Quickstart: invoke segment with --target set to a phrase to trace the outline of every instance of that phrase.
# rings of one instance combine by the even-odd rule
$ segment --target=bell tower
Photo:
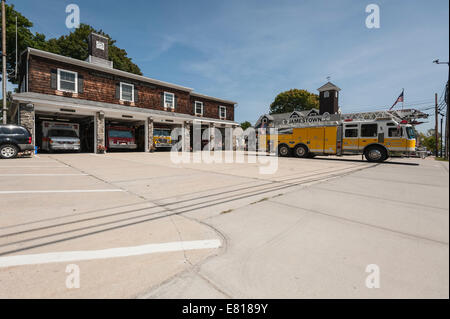
[[[319,114],[323,114],[327,112],[330,114],[334,114],[338,113],[339,107],[338,101],[339,97],[339,92],[341,89],[329,81],[325,84],[316,90],[320,91],[319,92]]]

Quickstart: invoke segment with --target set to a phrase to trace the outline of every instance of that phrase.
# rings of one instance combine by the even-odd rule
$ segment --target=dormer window
[[[57,89],[60,91],[64,91],[68,92],[77,93],[78,89],[78,85],[77,80],[78,77],[76,72],[69,71],[61,69],[58,69],[57,74],[58,78],[57,83]]]
[[[134,102],[134,86],[135,85],[122,82],[120,84],[120,100],[124,101],[133,102]]]

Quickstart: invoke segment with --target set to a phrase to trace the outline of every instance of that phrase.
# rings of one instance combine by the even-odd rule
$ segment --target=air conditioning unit
[[[167,103],[166,101],[165,105],[165,108],[172,108],[172,104],[171,103]]]

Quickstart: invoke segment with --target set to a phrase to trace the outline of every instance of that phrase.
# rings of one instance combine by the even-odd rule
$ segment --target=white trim
[[[145,137],[144,150],[145,152],[149,152],[150,148],[149,141],[149,121],[148,116],[145,120],[145,124],[144,133]]]
[[[67,107],[76,109],[76,114],[78,115],[95,116],[96,112],[104,112],[106,117],[121,118],[121,115],[125,113],[134,115],[136,119],[145,120],[145,117],[153,117],[155,122],[159,122],[165,119],[169,119],[172,121],[163,123],[176,124],[181,124],[187,121],[191,122],[196,119],[191,115],[180,113],[176,113],[179,115],[187,115],[185,116],[174,116],[170,113],[158,114],[160,113],[153,113],[151,109],[137,108],[129,108],[126,110],[104,107],[96,105],[82,104],[78,104],[71,101],[56,101],[43,99],[40,97],[32,97],[22,96],[18,93],[13,95],[14,100],[23,103],[33,103],[35,107],[35,111],[50,112],[59,112],[60,107]],[[213,122],[221,124],[234,125],[238,126],[238,123],[230,120],[222,120],[225,122],[220,122],[221,120],[209,118],[202,118],[201,122]]]
[[[171,92],[168,92],[164,91],[164,95],[163,102],[164,109],[171,108],[171,109],[175,109],[175,94]],[[171,107],[167,107],[166,104],[167,103],[166,100],[166,94],[171,95],[172,95],[173,99],[172,100],[172,105]]]
[[[50,193],[87,193],[108,192],[123,192],[126,190],[120,189],[96,189],[94,190],[36,190],[16,191],[0,191],[0,195],[5,194],[31,194]]]
[[[232,101],[211,96],[199,93],[193,91],[189,94],[194,97],[198,97],[210,100],[216,101],[221,103],[230,104],[236,107],[238,103],[234,101]]]
[[[65,92],[78,93],[78,73],[76,72],[58,68],[57,71],[57,90],[60,91]],[[64,72],[74,74],[75,78],[75,90],[73,90],[61,89],[60,84],[61,79],[60,76],[61,71]]]
[[[199,115],[203,116],[204,110],[204,106],[203,102],[199,101],[195,101],[194,104],[194,115]],[[201,105],[201,112],[199,113],[197,113],[197,103],[200,103]]]
[[[227,117],[227,113],[226,115],[227,111],[226,106],[219,105],[219,118],[222,119],[226,119]],[[225,112],[224,111],[224,116],[222,116],[222,112],[221,111],[223,108]]]
[[[121,101],[132,102],[136,101],[135,100],[134,93],[134,85],[129,83],[124,82],[120,82],[119,88],[120,86],[120,92],[119,97]],[[132,99],[130,100],[123,99],[122,92],[122,85],[127,85],[132,87]]]

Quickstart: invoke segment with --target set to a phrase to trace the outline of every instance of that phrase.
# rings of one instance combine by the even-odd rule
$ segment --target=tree
[[[140,75],[142,75],[142,73],[138,66],[131,61],[125,50],[115,46],[116,40],[112,40],[110,36],[101,30],[97,30],[86,24],[80,24],[80,26],[68,35],[61,36],[57,39],[53,38],[46,41],[37,43],[40,47],[36,48],[62,55],[67,56],[81,60],[86,60],[88,57],[88,38],[90,33],[94,32],[102,35],[108,38],[108,48],[109,58],[113,63],[114,68],[124,71]]]
[[[14,5],[5,4],[6,26],[6,35],[7,57],[6,61],[7,66],[8,78],[12,83],[17,83],[17,79],[15,79],[16,53],[16,16],[17,18],[17,52],[19,54],[28,47],[34,47],[39,46],[38,42],[44,40],[41,35],[37,36],[35,35],[29,30],[34,24],[14,9]],[[2,20],[0,14],[0,33],[2,30]],[[3,50],[1,42],[0,44],[0,49]]]
[[[319,107],[319,99],[318,95],[311,93],[306,90],[298,89],[291,89],[291,90],[283,92],[277,95],[275,99],[270,106],[270,114],[285,113],[292,112],[295,110],[301,111]]]
[[[241,123],[240,126],[244,131],[248,128],[252,126],[250,122],[249,121],[245,121]]]
[[[436,139],[435,134],[435,130],[433,129],[429,129],[426,134],[422,133],[419,133],[419,144],[427,148],[427,150],[432,151],[432,153],[435,153],[436,149],[436,142],[435,144]],[[441,138],[439,134],[439,140]],[[439,143],[438,143],[439,145],[441,144]]]
[[[17,84],[18,80],[14,76],[16,54],[15,45],[15,19],[17,16],[18,24],[18,53],[23,52],[27,47],[31,47],[70,57],[77,59],[84,60],[88,57],[88,37],[91,32],[99,33],[109,38],[109,58],[113,62],[114,68],[135,74],[142,75],[142,73],[138,66],[127,56],[127,52],[114,44],[117,42],[101,30],[97,30],[86,24],[81,24],[78,28],[66,35],[60,37],[47,40],[44,34],[31,32],[29,28],[33,27],[33,23],[14,9],[14,5],[6,5],[6,17],[7,59],[8,79],[13,83]]]

